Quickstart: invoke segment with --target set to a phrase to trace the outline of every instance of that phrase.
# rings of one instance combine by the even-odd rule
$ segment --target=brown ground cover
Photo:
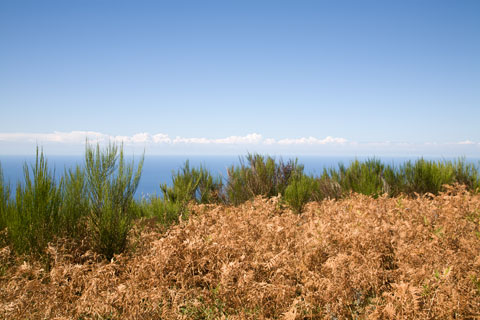
[[[153,319],[346,319],[476,319],[480,314],[480,197],[458,187],[440,195],[411,198],[372,198],[356,194],[344,200],[310,203],[303,214],[297,216],[283,206],[279,198],[254,200],[237,207],[195,205],[190,219],[162,233],[146,224],[138,224],[131,234],[129,253],[117,256],[111,261],[106,261],[65,241],[49,247],[50,262],[19,262],[6,247],[0,253],[2,267],[0,275],[0,318],[13,319]]]

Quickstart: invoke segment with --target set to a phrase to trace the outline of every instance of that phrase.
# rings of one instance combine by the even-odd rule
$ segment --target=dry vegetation
[[[136,224],[129,237],[129,251],[107,262],[79,244],[60,242],[49,246],[48,260],[25,262],[5,248],[0,253],[0,318],[13,319],[218,319],[342,319],[346,318],[401,319],[474,319],[480,317],[480,196],[472,194],[459,186],[437,196],[427,195],[415,198],[373,198],[357,194],[342,200],[327,200],[307,205],[303,214],[299,215],[284,207],[280,198],[263,199],[259,198],[236,207],[217,205],[192,205],[192,217],[162,233],[157,224],[146,221]]]

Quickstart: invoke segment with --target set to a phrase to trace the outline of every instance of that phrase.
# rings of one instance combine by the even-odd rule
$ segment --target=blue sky
[[[111,1],[104,0],[61,1],[14,1],[0,0],[0,154],[34,153],[35,144],[43,145],[47,152],[55,154],[82,153],[86,135],[90,141],[123,141],[128,148],[146,150],[148,154],[212,154],[258,152],[339,155],[480,155],[480,1],[403,0],[395,1]]]

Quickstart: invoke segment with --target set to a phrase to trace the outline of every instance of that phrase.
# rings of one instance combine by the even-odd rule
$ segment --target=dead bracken
[[[327,200],[309,203],[301,215],[295,214],[277,197],[266,199],[258,197],[239,206],[213,205],[190,205],[192,214],[189,219],[162,231],[144,221],[138,221],[129,236],[129,250],[108,262],[80,245],[60,240],[49,245],[47,258],[23,261],[6,247],[0,250],[0,318],[11,319],[29,318],[37,319],[328,319],[473,319],[480,316],[480,196],[458,186],[449,188],[438,196],[428,195],[414,198],[402,197],[372,197],[356,194],[341,200]]]

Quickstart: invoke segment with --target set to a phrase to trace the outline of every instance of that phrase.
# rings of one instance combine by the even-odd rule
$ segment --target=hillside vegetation
[[[66,169],[58,180],[42,152],[37,150],[36,163],[24,166],[24,182],[18,183],[14,192],[4,180],[0,165],[0,318],[97,319],[381,319],[472,319],[480,317],[480,206],[478,167],[461,159],[454,161],[430,161],[419,159],[396,166],[386,165],[377,159],[340,164],[337,168],[326,168],[320,176],[307,175],[296,160],[284,161],[256,154],[245,156],[240,165],[229,168],[227,178],[215,177],[203,167],[191,168],[188,162],[172,176],[171,184],[161,184],[161,195],[135,201],[134,195],[141,177],[143,158],[135,165],[125,161],[122,146],[111,145],[103,149],[86,144],[85,165]]]
[[[309,203],[300,216],[283,205],[280,198],[258,198],[239,206],[191,204],[188,209],[191,213],[189,218],[165,232],[150,220],[141,219],[130,232],[128,250],[110,260],[103,259],[93,252],[64,240],[51,243],[47,250],[49,269],[39,261],[18,262],[6,246],[1,253],[3,267],[0,279],[0,317],[10,319],[29,318],[70,319],[396,319],[472,319],[479,316],[480,304],[480,196],[469,193],[464,187],[455,187],[437,196],[378,198],[355,194],[345,199]]]

